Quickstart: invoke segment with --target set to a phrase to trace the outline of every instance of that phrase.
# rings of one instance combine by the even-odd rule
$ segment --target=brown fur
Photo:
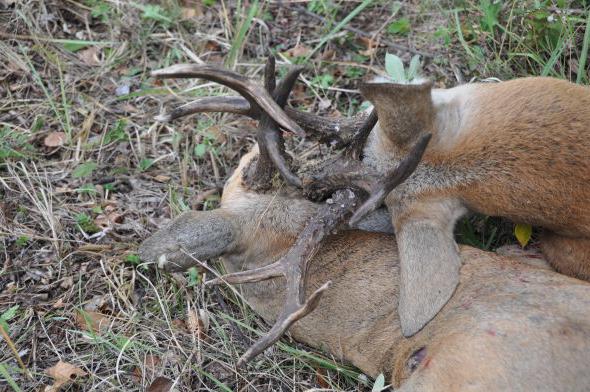
[[[454,295],[432,322],[410,339],[403,338],[397,313],[399,258],[395,239],[391,235],[353,231],[346,231],[328,238],[310,264],[308,294],[329,279],[334,283],[322,298],[317,309],[308,316],[294,324],[290,331],[296,339],[349,361],[372,377],[384,372],[401,392],[446,391],[584,391],[590,388],[590,284],[558,274],[544,267],[526,263],[527,256],[501,256],[464,246],[459,251],[463,262],[459,285]],[[233,230],[233,243],[229,246],[222,246],[218,251],[227,270],[231,272],[269,264],[286,252],[306,220],[318,207],[313,203],[277,193],[269,196],[248,192],[240,174],[255,152],[243,157],[239,168],[224,189],[221,210],[228,221],[219,225]],[[213,212],[191,212],[191,219],[178,219],[143,244],[139,252],[145,260],[154,260],[178,244],[177,233],[183,231],[196,242]],[[281,310],[284,290],[281,278],[242,286],[241,291],[254,310],[269,322],[273,321]]]
[[[433,90],[432,99],[423,101],[425,109],[435,107],[435,125],[421,130],[414,130],[416,137],[426,132],[433,132],[434,136],[421,165],[408,181],[390,194],[386,203],[392,213],[395,226],[399,228],[408,220],[422,214],[425,204],[438,203],[441,198],[457,201],[469,210],[488,215],[505,217],[517,223],[527,223],[544,228],[553,233],[546,238],[543,250],[548,260],[562,272],[571,276],[588,280],[590,268],[590,157],[590,88],[551,78],[524,78],[500,83],[468,85],[446,90]],[[407,105],[399,97],[398,87],[391,83],[389,96],[385,86],[378,83],[379,89],[365,88],[367,97],[375,104],[380,120],[383,116],[387,120],[376,128],[376,134],[368,148],[369,159],[383,166],[394,165],[401,158],[405,145],[391,136],[395,121],[392,115],[406,110],[405,119],[414,111],[420,114],[424,110],[415,110],[415,99]],[[569,257],[560,257],[566,243]],[[422,87],[416,87],[416,96],[423,96]],[[409,96],[412,85],[405,86],[404,94]]]

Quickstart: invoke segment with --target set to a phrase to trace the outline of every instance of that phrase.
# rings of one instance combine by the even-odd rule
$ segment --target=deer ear
[[[380,127],[384,135],[396,146],[403,148],[413,144],[421,136],[432,131],[434,116],[434,110],[431,97],[432,83],[429,81],[419,84],[375,83],[363,83],[360,87],[361,94],[372,103],[377,111]]]
[[[459,271],[461,264],[461,260],[458,249],[452,234],[452,225],[450,230],[445,230],[434,223],[423,219],[402,224],[396,232],[398,246],[400,257],[400,292],[398,310],[403,335],[407,337],[412,336],[425,326],[436,315],[452,296],[459,282]]]
[[[235,230],[226,212],[218,210],[210,211],[189,211],[182,214],[166,226],[158,231],[142,243],[139,249],[139,256],[143,261],[156,263],[158,267],[170,271],[181,271],[198,264],[196,260],[203,261],[223,255],[233,244],[235,236]]]

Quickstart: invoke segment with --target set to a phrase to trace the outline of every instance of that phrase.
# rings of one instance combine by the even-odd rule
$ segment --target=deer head
[[[408,138],[407,143],[417,140],[408,150],[407,156],[393,169],[383,172],[364,164],[360,159],[366,140],[378,120],[375,111],[368,115],[342,121],[334,121],[291,109],[283,110],[292,87],[302,68],[292,68],[278,85],[275,80],[275,61],[272,57],[266,63],[263,87],[252,80],[229,71],[205,65],[179,65],[153,72],[153,76],[160,78],[178,78],[196,77],[218,82],[239,92],[242,97],[211,97],[203,98],[175,109],[167,115],[160,116],[159,120],[169,120],[197,112],[213,111],[237,113],[247,115],[259,121],[257,139],[260,151],[257,157],[246,167],[246,182],[251,189],[261,190],[268,185],[275,170],[279,172],[285,181],[305,194],[325,202],[304,225],[291,249],[277,262],[259,269],[236,273],[215,279],[207,284],[255,282],[283,275],[287,281],[287,293],[284,309],[269,333],[253,345],[242,357],[239,364],[244,364],[279,339],[292,323],[308,314],[317,306],[322,294],[330,286],[328,281],[305,300],[304,290],[307,265],[324,237],[338,228],[350,217],[350,225],[356,224],[382,204],[388,193],[407,178],[417,167],[430,139],[429,133],[413,139]],[[280,127],[288,131],[343,147],[339,153],[296,174],[289,163],[284,148]],[[211,241],[207,233],[219,230],[224,234],[224,239],[199,250],[198,256],[213,257],[228,252],[233,245],[235,234],[230,218],[221,211],[197,216],[186,215],[186,224],[208,226],[201,239],[186,244],[188,249],[197,249],[199,244]],[[186,259],[180,254],[172,253],[178,256],[174,262],[183,268]],[[153,259],[149,252],[150,244],[146,243],[142,254]],[[156,235],[152,241],[163,240]]]

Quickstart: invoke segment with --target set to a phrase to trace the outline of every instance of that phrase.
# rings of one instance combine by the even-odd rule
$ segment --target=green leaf
[[[75,170],[71,173],[74,178],[81,178],[90,176],[95,169],[96,169],[97,165],[95,162],[89,161],[90,162],[83,163],[77,166]]]
[[[95,189],[97,188],[91,183],[87,184],[82,185],[80,188],[75,189],[76,192],[83,194],[96,194],[99,192]]]
[[[375,380],[375,381],[372,388],[372,392],[379,392],[385,389],[385,379],[383,374],[379,374]]]
[[[501,2],[492,2],[489,0],[480,0],[480,7],[483,13],[480,23],[481,27],[486,31],[493,32],[494,27],[499,23],[498,17],[502,6]]]
[[[21,247],[23,247],[27,245],[29,241],[29,237],[23,235],[23,236],[18,237],[16,241],[15,242],[16,246]]]
[[[2,376],[6,382],[10,385],[14,392],[20,392],[22,391],[10,374],[6,368],[3,364],[0,364],[0,376]]]
[[[63,43],[63,45],[64,49],[71,52],[75,52],[87,47],[89,45],[83,41],[78,42],[71,40],[73,41]]]
[[[13,306],[0,315],[0,319],[7,321],[8,321],[15,317],[20,306],[18,305],[14,305],[16,306]]]
[[[139,163],[139,167],[141,171],[145,171],[154,164],[154,160],[147,158],[143,158]]]
[[[385,69],[387,73],[391,78],[395,82],[401,83],[405,82],[405,75],[404,66],[402,60],[397,56],[386,52],[385,61]]]
[[[407,80],[410,81],[416,78],[419,74],[421,70],[421,66],[420,55],[414,55],[411,60],[410,63],[407,73]]]
[[[401,18],[397,20],[388,25],[387,30],[390,34],[405,35],[410,32],[410,22],[408,18]]]
[[[172,19],[168,17],[163,9],[158,5],[146,5],[142,6],[143,12],[142,17],[146,19],[151,19],[156,21],[168,23],[172,23]]]
[[[514,230],[514,232],[515,236],[520,244],[523,248],[527,245],[531,238],[532,234],[532,226],[528,224],[516,224]]]
[[[192,287],[196,286],[200,283],[201,279],[201,275],[196,267],[192,267],[188,269],[188,287]]]
[[[201,143],[195,146],[194,152],[195,156],[199,157],[199,158],[204,156],[206,152],[207,148],[207,147],[205,144]]]
[[[139,265],[141,261],[140,257],[136,254],[128,254],[125,259],[125,261],[131,264],[135,265]]]

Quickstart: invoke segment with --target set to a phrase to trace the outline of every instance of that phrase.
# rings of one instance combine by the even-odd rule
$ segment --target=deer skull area
[[[399,291],[390,301],[400,302],[397,311],[403,336],[410,337],[422,329],[451,300],[463,276],[460,267],[465,261],[453,237],[454,222],[469,210],[536,224],[547,229],[542,246],[546,259],[561,272],[588,280],[590,265],[582,255],[590,246],[584,235],[590,235],[590,204],[590,177],[588,138],[579,131],[590,108],[590,92],[551,79],[531,78],[501,83],[496,86],[468,85],[446,90],[432,89],[432,84],[400,85],[367,82],[360,90],[374,105],[373,112],[348,119],[329,119],[284,106],[302,68],[292,68],[281,81],[275,81],[275,60],[271,56],[265,65],[264,80],[260,83],[230,71],[209,66],[179,65],[152,72],[158,78],[200,78],[217,82],[237,91],[242,96],[201,98],[157,117],[164,122],[194,113],[223,112],[245,115],[258,120],[257,147],[240,161],[240,166],[226,184],[221,208],[199,218],[199,240],[189,239],[198,215],[184,215],[143,243],[140,252],[145,260],[157,260],[164,269],[184,269],[197,259],[202,260],[224,254],[240,259],[232,250],[237,236],[235,225],[249,226],[248,219],[269,215],[261,229],[273,233],[290,232],[294,243],[267,264],[246,263],[245,268],[206,282],[210,285],[254,283],[281,276],[286,279],[285,300],[271,330],[242,355],[237,365],[245,364],[279,339],[295,322],[311,314],[329,290],[329,280],[317,283],[306,298],[308,265],[322,247],[327,236],[350,227],[396,233],[395,259],[399,258]],[[286,152],[282,130],[330,146],[324,154],[292,156]],[[567,95],[578,97],[579,105],[570,110],[547,120],[542,113],[552,114],[542,105],[567,105]],[[288,199],[277,211],[265,210],[277,194]],[[517,108],[502,118],[505,96],[511,96]],[[248,213],[232,211],[232,204],[243,205],[246,196],[251,198]],[[520,155],[527,155],[527,167],[518,166]],[[414,346],[416,357],[424,361],[422,348]],[[558,94],[545,100],[548,85]],[[554,147],[560,143],[568,150],[564,155]],[[522,195],[533,194],[531,202],[523,202]],[[566,195],[563,190],[573,187],[575,196]],[[174,240],[168,249],[157,243]],[[560,248],[574,249],[567,257]],[[384,204],[390,212],[375,211]],[[584,172],[573,176],[574,167]],[[532,99],[522,92],[532,90]],[[237,223],[227,223],[231,214]],[[552,172],[550,162],[559,166]],[[563,133],[552,134],[553,127]],[[465,133],[465,128],[480,138]]]
[[[300,196],[305,195],[309,200],[325,201],[324,206],[305,226],[291,250],[276,263],[261,268],[228,275],[209,281],[208,285],[223,283],[238,284],[257,281],[283,276],[287,279],[287,293],[284,310],[268,334],[255,343],[241,358],[238,365],[243,365],[279,339],[292,323],[305,316],[316,307],[324,290],[328,288],[329,282],[318,289],[306,300],[302,289],[305,285],[307,263],[314,255],[325,236],[342,227],[348,218],[353,227],[366,216],[382,205],[384,199],[390,191],[404,181],[417,167],[430,139],[429,133],[419,140],[395,168],[386,170],[378,170],[362,163],[360,158],[369,134],[377,122],[376,111],[350,119],[330,121],[319,116],[293,110],[283,110],[295,82],[303,67],[292,68],[280,82],[275,81],[275,57],[268,57],[264,72],[264,81],[260,84],[233,72],[205,65],[177,65],[151,73],[158,78],[201,78],[217,82],[240,92],[241,97],[205,97],[179,107],[166,114],[156,117],[161,121],[168,121],[194,113],[205,112],[230,112],[249,116],[258,120],[257,137],[259,154],[244,170],[244,178],[249,189],[258,192],[276,192],[276,182],[271,181],[277,171],[287,187]],[[339,148],[322,160],[299,162],[293,171],[290,157],[286,154],[281,128]],[[167,260],[161,259],[158,264],[164,264]]]

